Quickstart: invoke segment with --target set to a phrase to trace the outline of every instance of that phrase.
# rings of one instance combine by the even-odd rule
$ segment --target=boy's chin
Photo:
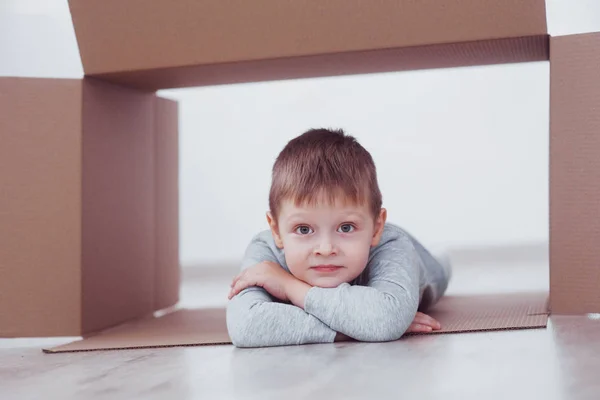
[[[345,283],[345,281],[339,278],[331,277],[320,277],[315,279],[311,279],[311,282],[307,282],[312,286],[314,286],[322,288],[335,288],[339,286],[340,284]]]

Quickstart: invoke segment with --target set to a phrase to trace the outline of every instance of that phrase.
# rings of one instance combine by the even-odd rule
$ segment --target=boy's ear
[[[275,219],[270,211],[269,210],[266,214],[267,221],[270,227],[275,243],[278,248],[283,248],[283,242],[280,235],[276,220]]]
[[[371,246],[376,246],[379,242],[383,233],[385,224],[387,217],[387,210],[384,208],[382,208],[375,222],[375,226],[374,233],[372,240]]]

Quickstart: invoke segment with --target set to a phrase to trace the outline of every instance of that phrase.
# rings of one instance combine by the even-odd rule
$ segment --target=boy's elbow
[[[350,334],[350,336],[357,340],[365,342],[386,342],[398,340],[404,335],[409,326],[403,318],[396,318],[389,315],[370,319],[369,321],[363,321],[362,327],[356,331]]]
[[[387,327],[387,329],[383,329],[379,334],[378,341],[395,341],[400,339],[405,333],[408,329],[410,325],[401,320],[401,321],[390,324]]]
[[[253,337],[249,334],[253,331],[244,321],[238,321],[234,324],[227,323],[228,335],[233,346],[240,348],[246,348],[261,347],[265,345],[257,342],[256,337]]]
[[[260,308],[260,303],[249,305],[239,300],[239,298],[235,297],[229,302],[226,312],[226,325],[230,341],[235,347],[242,348],[252,348],[274,346],[270,341],[270,335],[265,334],[264,327],[269,325],[259,322],[264,320]]]
[[[269,345],[253,327],[252,323],[248,318],[243,318],[233,323],[227,323],[228,334],[232,345],[238,348],[250,348],[265,347]]]
[[[387,313],[376,320],[372,322],[371,337],[369,341],[378,342],[383,342],[399,340],[406,333],[413,321],[417,311],[418,303],[408,305],[402,304],[394,303]]]
[[[386,342],[399,340],[405,333],[409,326],[402,322],[395,322],[386,321],[386,324],[378,324],[376,329],[374,329],[362,340],[370,342]]]
[[[232,343],[232,345],[238,348],[249,348],[253,347],[249,340],[245,336],[241,335],[231,334],[230,332],[230,339]]]
[[[227,329],[229,338],[233,346],[240,348],[244,348],[251,347],[250,341],[246,333],[248,330],[245,326],[245,321],[234,320],[234,321],[231,320],[228,314],[227,319]]]
[[[229,338],[233,346],[241,348],[256,347],[249,335],[252,331],[251,323],[252,319],[250,318],[251,310],[245,310],[238,306],[234,297],[234,300],[230,301],[226,310],[226,325]]]

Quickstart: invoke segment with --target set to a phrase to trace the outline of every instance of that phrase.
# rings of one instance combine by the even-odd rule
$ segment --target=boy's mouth
[[[310,268],[312,269],[319,272],[335,272],[344,267],[341,266],[340,266],[328,264],[326,265],[317,265]]]

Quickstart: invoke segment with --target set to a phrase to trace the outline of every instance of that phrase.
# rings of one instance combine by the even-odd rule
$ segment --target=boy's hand
[[[421,333],[430,332],[433,330],[437,330],[441,329],[441,324],[436,320],[429,316],[418,311],[412,323],[408,329],[406,333]]]
[[[274,297],[285,302],[290,302],[299,307],[304,308],[304,299],[308,291],[311,287],[307,284],[299,280],[285,270],[275,262],[264,261],[244,270],[233,279],[228,297],[230,299],[246,288],[254,286],[261,287]]]

